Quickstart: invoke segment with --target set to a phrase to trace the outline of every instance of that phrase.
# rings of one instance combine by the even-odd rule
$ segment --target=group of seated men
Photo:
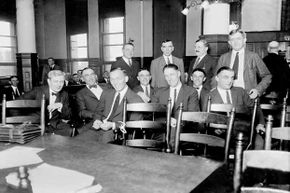
[[[252,108],[254,103],[253,99],[257,98],[267,87],[271,81],[271,75],[262,61],[256,54],[245,49],[246,38],[244,32],[236,30],[229,35],[229,42],[234,51],[222,55],[217,66],[214,66],[213,61],[207,53],[208,45],[205,40],[197,40],[196,45],[197,61],[192,63],[188,73],[188,86],[185,82],[186,78],[182,60],[172,56],[173,46],[172,41],[163,41],[161,49],[164,55],[152,61],[150,71],[146,69],[140,69],[139,65],[136,61],[132,60],[134,46],[130,43],[123,45],[123,57],[113,64],[109,76],[109,80],[105,86],[98,84],[98,78],[94,70],[88,67],[82,70],[81,76],[86,86],[76,93],[76,98],[79,117],[86,121],[86,127],[97,131],[96,140],[107,143],[114,140],[113,130],[118,130],[122,124],[124,98],[126,97],[128,103],[158,103],[166,105],[168,102],[168,98],[172,98],[172,133],[171,135],[174,139],[176,122],[178,114],[179,104],[183,104],[184,111],[206,111],[207,99],[209,95],[213,103],[229,103],[235,106],[241,106]],[[64,84],[65,77],[65,73],[59,70],[53,70],[48,73],[47,86],[38,87],[20,97],[24,99],[40,99],[44,93],[47,101],[48,128],[56,134],[69,135],[70,127],[66,120],[70,119],[71,113],[69,103],[69,98],[67,92],[62,89]],[[250,62],[250,70],[246,64],[242,67],[235,67],[237,58],[243,54],[242,63]],[[258,124],[263,125],[265,121],[260,110]],[[130,119],[141,119],[140,115],[131,115]],[[260,75],[261,81],[257,82],[257,72]]]

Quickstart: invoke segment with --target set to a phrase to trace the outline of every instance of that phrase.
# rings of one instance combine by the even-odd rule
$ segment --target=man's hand
[[[250,98],[252,99],[256,99],[259,95],[259,93],[257,89],[251,89],[249,93]]]
[[[100,125],[100,128],[107,131],[108,130],[112,129],[114,125],[114,123],[112,122],[106,122],[108,121],[104,122]]]
[[[265,133],[265,128],[263,124],[258,124],[256,127],[256,132],[260,134],[260,135],[264,135]]]
[[[55,103],[47,106],[47,108],[49,112],[53,112],[55,110],[59,110],[57,111],[61,112],[63,105],[63,104],[59,102],[60,103]]]
[[[149,98],[144,92],[140,92],[136,93],[141,97],[141,99],[146,103],[150,102],[151,98],[150,100],[150,96]]]
[[[171,117],[171,127],[176,127],[177,121],[176,119]]]
[[[100,127],[103,122],[100,120],[95,120],[92,127],[97,130],[101,128]]]

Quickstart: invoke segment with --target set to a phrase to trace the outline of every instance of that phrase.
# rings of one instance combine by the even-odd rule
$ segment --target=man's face
[[[224,70],[221,72],[216,76],[217,86],[222,89],[228,90],[232,87],[234,79],[234,72],[232,71],[226,70]]]
[[[236,33],[234,34],[229,37],[229,41],[228,42],[231,46],[233,50],[238,51],[242,50],[245,47],[246,43],[246,38],[243,37],[241,33]]]
[[[139,72],[137,78],[140,82],[141,85],[145,86],[149,85],[150,79],[151,81],[151,76],[149,72],[150,71],[144,70],[143,70]]]
[[[97,80],[97,76],[93,70],[91,69],[87,69],[83,71],[82,74],[83,79],[88,86],[91,86],[96,84]]]
[[[12,86],[18,87],[17,86],[19,82],[17,77],[13,77],[10,81]]]
[[[131,45],[124,45],[126,46],[122,49],[123,53],[123,56],[126,58],[131,59],[133,57],[134,51],[134,47]]]
[[[200,57],[206,54],[208,49],[209,48],[205,46],[203,42],[199,41],[200,42],[196,42],[195,47],[195,51],[197,56]]]
[[[50,78],[52,79],[48,79],[48,84],[50,89],[54,92],[58,93],[63,88],[65,77],[63,76],[57,76],[55,77]]]
[[[55,65],[54,64],[54,60],[50,58],[49,60],[48,58],[48,62],[49,66]]]
[[[196,71],[192,74],[191,79],[193,82],[193,86],[197,88],[198,87],[200,87],[206,79],[206,77],[205,77],[203,72],[197,71]]]
[[[110,72],[110,81],[114,89],[119,92],[123,90],[125,87],[128,80],[128,76],[127,76],[120,70],[116,70],[112,72]]]
[[[174,47],[172,42],[170,41],[168,42],[162,43],[162,45],[161,49],[164,55],[166,56],[170,56],[173,51],[174,51]]]
[[[166,68],[164,71],[164,75],[167,82],[170,86],[171,87],[176,87],[180,81],[180,71],[170,68]]]
[[[72,77],[75,82],[78,82],[79,81],[79,77],[76,73],[75,75],[72,76],[74,77]]]

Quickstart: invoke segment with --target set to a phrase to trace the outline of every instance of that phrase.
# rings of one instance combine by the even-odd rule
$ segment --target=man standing
[[[41,85],[47,85],[47,83],[48,73],[52,70],[62,70],[60,66],[56,65],[55,62],[54,58],[50,57],[49,57],[47,61],[48,61],[48,64],[45,64],[43,67],[42,74],[42,78]]]
[[[223,66],[227,66],[233,69],[235,73],[235,79],[233,85],[237,87],[242,87],[248,92],[251,99],[254,99],[262,95],[267,88],[271,82],[271,75],[268,69],[260,57],[256,53],[249,51],[245,48],[246,46],[246,35],[244,31],[238,30],[232,30],[229,35],[229,40],[228,42],[232,48],[232,51],[229,52],[222,55],[219,59],[216,71]],[[214,79],[213,82],[212,87],[215,87],[216,83]],[[257,77],[261,80],[258,84]]]
[[[125,71],[119,68],[115,68],[110,73],[110,80],[112,85],[114,89],[104,91],[103,96],[100,103],[103,104],[103,115],[101,119],[96,119],[93,124],[94,129],[98,130],[97,141],[101,142],[106,143],[110,142],[114,140],[114,134],[112,130],[119,129],[122,124],[121,122],[123,117],[123,108],[124,98],[126,98],[128,103],[139,103],[143,102],[141,98],[127,86],[127,81],[128,83],[129,78]],[[140,117],[131,115],[130,119],[135,120],[141,119]]]
[[[150,83],[151,77],[150,72],[146,69],[141,69],[138,74],[137,79],[139,80],[140,84],[141,85],[136,86],[133,90],[140,96],[145,103],[147,103],[151,101],[151,98],[154,94],[154,88],[148,83]]]
[[[191,77],[191,79],[193,83],[193,87],[197,90],[198,94],[198,96],[200,107],[201,109],[201,105],[205,102],[203,101],[206,100],[206,97],[209,92],[209,90],[203,85],[207,78],[206,79],[206,74],[204,70],[199,68],[195,68],[192,72]]]
[[[5,95],[6,93],[6,99],[7,101],[12,100],[14,100],[23,94],[23,92],[19,90],[18,86],[19,82],[18,77],[16,76],[11,76],[10,79],[9,84],[10,82],[10,86],[6,88]]]
[[[285,97],[287,90],[290,86],[290,73],[288,65],[286,61],[283,57],[278,55],[279,48],[279,44],[277,41],[273,41],[268,44],[268,49],[267,49],[269,54],[263,58],[263,60],[268,68],[272,75],[272,81],[270,85],[267,90],[267,94],[273,92],[277,94],[279,99],[281,100]]]
[[[48,73],[48,80],[47,78],[48,86],[36,87],[29,92],[23,95],[18,99],[28,99],[37,100],[41,101],[43,95],[45,95],[47,111],[46,112],[46,121],[47,125],[46,130],[48,132],[52,132],[56,134],[67,136],[71,136],[71,130],[70,125],[65,122],[70,119],[71,115],[71,111],[69,105],[69,100],[68,93],[62,90],[64,83],[65,77],[65,73],[59,70],[53,70]]]
[[[163,75],[163,68],[167,65],[171,64],[175,64],[178,68],[181,74],[181,82],[184,83],[184,67],[183,60],[179,58],[172,56],[172,53],[174,50],[173,42],[170,40],[166,40],[162,42],[161,51],[163,52],[163,56],[161,56],[155,59],[151,62],[150,72],[152,77],[151,85],[155,88],[167,87],[169,85],[168,84]]]
[[[132,60],[132,59],[134,52],[134,45],[131,43],[125,43],[122,49],[123,55],[123,56],[114,63],[112,64],[111,71],[117,68],[121,68],[121,69],[126,71],[128,77],[129,77],[128,83],[129,88],[133,89],[134,87],[138,85],[137,75],[140,69],[140,65],[138,61]]]
[[[78,114],[80,118],[86,119],[86,121],[91,122],[92,120],[99,119],[102,117],[102,109],[100,103],[100,99],[102,95],[103,91],[103,88],[99,86],[97,81],[98,79],[93,69],[89,68],[85,68],[82,72],[82,77],[86,84],[84,88],[77,92],[76,97],[78,108]]]
[[[181,77],[181,73],[178,68],[175,64],[169,64],[164,67],[163,73],[164,71],[164,76],[169,86],[162,88],[158,89],[155,94],[152,98],[152,103],[158,103],[167,105],[168,104],[168,100],[170,97],[171,101],[172,115],[171,122],[172,130],[171,128],[170,141],[171,145],[175,144],[174,143],[176,126],[176,121],[178,116],[178,112],[181,102],[183,105],[183,110],[186,111],[200,111],[198,99],[198,95],[197,91],[193,88],[183,84],[182,83],[180,79]]]
[[[209,46],[209,45],[205,39],[200,39],[196,41],[195,46],[195,50],[197,57],[196,59],[192,61],[189,67],[188,74],[188,76],[191,76],[194,69],[198,68],[203,70],[204,71],[206,75],[206,79],[204,85],[204,87],[208,90],[212,89],[211,88],[210,81],[212,79],[216,65],[216,60],[209,55],[207,54]],[[192,85],[192,81],[190,78],[187,84],[191,86]]]

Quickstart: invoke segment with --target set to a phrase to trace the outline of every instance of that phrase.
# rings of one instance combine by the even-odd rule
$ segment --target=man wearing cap
[[[263,58],[263,60],[268,68],[272,75],[272,81],[270,85],[267,90],[267,93],[276,93],[280,99],[281,100],[285,95],[288,88],[289,90],[290,84],[290,74],[288,65],[286,61],[283,57],[278,54],[279,48],[279,43],[276,41],[271,41],[268,45],[267,52],[268,50],[268,55]]]

